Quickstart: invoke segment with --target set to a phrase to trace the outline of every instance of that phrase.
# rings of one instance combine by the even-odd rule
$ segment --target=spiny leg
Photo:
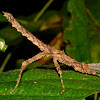
[[[43,58],[41,57],[45,56],[45,53],[43,52],[41,52],[39,53],[31,58],[30,58],[22,63],[22,64],[19,75],[16,85],[12,91],[10,93],[11,95],[13,91],[14,93],[14,91],[17,87],[19,84],[21,77],[23,71],[27,65],[37,60]]]
[[[63,93],[65,89],[62,77],[62,72],[60,67],[58,63],[56,58],[53,58],[53,61],[55,65],[59,75],[60,75],[60,78],[63,90],[59,93],[62,94]]]

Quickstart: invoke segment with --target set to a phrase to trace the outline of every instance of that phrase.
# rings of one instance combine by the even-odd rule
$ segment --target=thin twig
[[[20,32],[21,32],[23,36],[27,37],[28,41],[29,40],[35,45],[39,48],[40,48],[41,51],[44,51],[31,58],[27,60],[22,63],[22,68],[21,66],[19,77],[16,84],[15,88],[9,93],[13,94],[12,93],[17,87],[20,81],[22,73],[24,69],[28,64],[33,62],[37,60],[46,55],[47,57],[50,56],[52,58],[59,75],[60,75],[60,78],[63,89],[61,92],[61,95],[64,91],[64,85],[62,77],[62,72],[59,65],[57,61],[59,61],[61,63],[65,64],[69,66],[71,66],[77,71],[84,73],[86,73],[99,76],[100,78],[100,71],[92,69],[89,68],[88,64],[87,64],[83,62],[79,63],[81,62],[76,61],[76,60],[71,58],[64,53],[64,51],[62,51],[58,50],[51,46],[45,44],[37,38],[31,33],[29,32],[24,28],[16,21],[12,15],[12,14],[5,12],[3,12],[5,17],[9,20],[8,21],[12,23],[12,27],[15,27],[19,33]]]
[[[90,10],[87,8],[86,9],[86,10],[88,14],[92,20],[93,22],[94,20],[94,23],[98,26],[100,26],[99,22],[98,22],[92,14]]]
[[[4,69],[11,56],[12,54],[13,53],[8,53],[8,54],[5,59],[0,68],[0,72],[3,72]]]
[[[41,16],[49,6],[53,1],[54,0],[49,0],[39,13],[37,15],[34,20],[35,23]]]

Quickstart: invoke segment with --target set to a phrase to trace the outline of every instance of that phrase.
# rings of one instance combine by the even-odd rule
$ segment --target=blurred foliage
[[[87,63],[94,62],[100,62],[100,12],[100,8],[99,10],[100,4],[100,0],[96,0],[94,3],[94,0],[77,0],[79,1],[73,0],[69,0],[59,1],[54,0],[54,1],[51,5],[51,10],[50,7],[47,11],[43,12],[43,13],[37,21],[33,20],[37,18],[35,17],[42,11],[34,11],[26,15],[26,11],[22,14],[18,14],[13,10],[9,13],[16,14],[16,16],[14,16],[19,23],[23,26],[29,31],[33,33],[34,35],[47,44],[51,42],[54,37],[60,32],[62,32],[63,40],[59,40],[64,42],[65,44],[60,45],[60,49],[62,46],[64,50],[65,49],[66,54],[67,54],[73,58],[81,62],[83,61]],[[39,49],[35,46],[18,32],[17,32],[15,28],[12,28],[10,23],[8,21],[3,15],[1,11],[0,14],[0,64],[2,69],[2,63],[4,64],[3,68],[4,70],[2,71],[7,71],[11,69],[14,69],[22,67],[21,66],[22,61],[31,57],[39,52]],[[94,85],[92,81],[87,85],[90,85],[90,89],[88,89],[88,94],[85,90],[84,95],[82,99],[96,92],[98,92],[96,88],[98,88],[96,84]],[[40,62],[36,62],[31,64],[26,68],[32,69],[33,68],[42,67]],[[13,78],[14,80],[9,79],[10,83],[1,83],[2,85],[7,84],[9,85],[9,88],[15,85],[15,84],[16,83],[11,81],[16,81],[17,78]],[[55,90],[55,91],[59,93],[60,88],[58,90],[58,87],[61,87],[60,81],[59,80],[55,78],[56,79],[58,83],[56,83],[52,78],[54,77],[50,77],[55,85],[59,83],[59,85]],[[25,83],[23,82],[20,86],[22,85],[22,88],[19,88],[18,91],[16,90],[20,95],[21,91],[23,92],[23,87],[26,86],[29,80]],[[75,81],[79,84],[87,84],[83,82],[84,81],[77,81],[81,79],[75,73],[77,72],[73,72],[75,77],[79,78]],[[71,88],[70,83],[72,87],[76,86],[72,80],[66,87]],[[76,87],[76,89],[73,95],[77,92],[76,90],[80,88],[80,93],[82,93],[82,91],[83,87]],[[54,68],[54,64],[53,66],[49,65],[48,66],[44,65],[47,66],[43,68]],[[45,93],[46,99],[50,96],[51,92],[47,94]],[[94,82],[97,82],[99,87],[100,85],[100,79],[98,78],[99,79]],[[11,57],[10,55],[8,60],[6,60],[7,56],[10,52],[12,56]],[[9,74],[11,73],[7,72],[3,73],[3,75],[7,74],[10,78]],[[45,85],[43,85],[44,92],[47,91]],[[68,80],[66,78],[68,77],[64,77],[66,85]],[[4,89],[2,93],[0,92],[3,98],[4,98],[2,94],[4,94],[5,90]],[[96,86],[94,90],[92,92],[92,86]],[[68,93],[72,93],[72,91],[68,89]],[[65,71],[63,76],[67,76],[66,72]],[[47,62],[47,63],[51,64],[51,60]],[[50,74],[54,73],[48,70],[48,73],[52,73]],[[16,72],[11,72],[12,76]],[[55,97],[61,98],[60,97],[55,94]],[[57,10],[57,7],[58,3],[60,4]],[[91,76],[93,81],[95,77]],[[13,98],[13,96],[7,96],[7,98],[9,97]],[[5,64],[5,60],[9,62]],[[46,82],[50,82],[49,78]],[[39,73],[42,73],[42,70],[40,70]],[[8,89],[7,95],[9,94],[9,90]],[[33,86],[32,90],[34,90],[34,87],[37,87]],[[41,92],[43,91],[41,90],[36,90]],[[26,99],[25,95],[22,97]],[[85,76],[85,73],[81,75]],[[30,99],[31,97],[26,96]],[[42,82],[40,76],[40,81]],[[52,88],[50,91],[53,91]],[[35,92],[37,93],[36,96],[39,92]],[[87,81],[89,80],[85,80],[85,82]],[[66,93],[64,94],[64,98]],[[21,10],[24,9],[23,7]],[[39,85],[38,83],[37,88]],[[70,94],[66,95],[69,96]],[[53,5],[53,10],[52,8]],[[20,13],[20,8],[19,11]]]

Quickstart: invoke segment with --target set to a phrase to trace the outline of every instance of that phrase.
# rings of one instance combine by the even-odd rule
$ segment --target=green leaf
[[[61,95],[60,92],[62,89],[61,83],[58,75],[56,71],[52,70],[34,69],[35,70],[31,70],[24,72],[23,73],[22,78],[20,83],[16,90],[13,93],[13,95],[10,95],[10,92],[14,87],[16,83],[16,81],[18,77],[19,71],[12,71],[0,73],[0,99],[20,99],[28,99],[30,100],[34,98],[36,100],[40,98],[42,99],[40,100],[49,99],[53,99],[53,100],[57,99],[66,100],[64,99],[71,100],[82,100],[86,97],[90,95],[95,93],[95,92],[99,93],[100,91],[100,78],[96,76],[89,75],[76,72],[72,71],[63,71],[63,76],[65,87],[65,91]]]
[[[5,44],[5,40],[1,38],[0,39],[0,51],[6,52],[4,51],[6,50],[8,46]]]
[[[66,53],[77,60],[81,62],[82,61],[89,62],[89,51],[88,36],[88,26],[87,19],[85,11],[84,4],[83,0],[79,0],[77,3],[76,0],[69,0],[68,5],[68,12],[70,12],[71,16],[70,20],[69,21],[69,26],[67,20],[65,23],[64,33],[63,37],[64,41],[68,43],[68,45],[66,47]]]

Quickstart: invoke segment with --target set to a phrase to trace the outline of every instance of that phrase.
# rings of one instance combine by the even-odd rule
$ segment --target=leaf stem
[[[94,95],[94,100],[97,100],[98,94],[96,91]]]
[[[1,66],[0,71],[0,72],[4,72],[3,71],[6,65],[12,54],[13,53],[8,53],[8,54],[5,59]]]
[[[38,20],[41,16],[46,10],[49,6],[54,0],[49,0],[46,4],[37,15],[34,20],[34,22],[38,21]]]

